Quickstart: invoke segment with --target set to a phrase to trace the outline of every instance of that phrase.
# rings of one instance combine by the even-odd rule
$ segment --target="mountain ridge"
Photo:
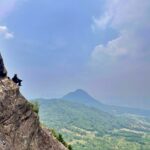
[[[91,150],[91,149],[95,150],[100,149],[107,150],[111,148],[114,150],[116,149],[116,145],[120,150],[137,149],[141,149],[138,147],[146,147],[142,149],[145,150],[150,149],[148,141],[149,140],[150,124],[150,119],[143,117],[131,114],[119,114],[115,115],[112,113],[107,112],[95,107],[91,107],[88,105],[79,102],[75,100],[57,99],[45,100],[40,100],[38,101],[40,105],[40,118],[43,123],[50,127],[52,127],[58,131],[63,134],[65,140],[72,145],[73,149],[78,150]],[[143,134],[147,136],[144,138]]]
[[[102,106],[101,102],[95,99],[85,91],[81,89],[78,89],[65,95],[61,98],[61,99],[73,101],[85,104],[85,105],[92,106],[96,107],[96,105],[100,105],[101,104]]]
[[[101,110],[102,111],[107,112],[113,114],[129,114],[127,113],[132,114],[139,115],[143,116],[150,117],[150,110],[145,109],[133,108],[121,106],[118,106],[105,104],[94,98],[84,90],[82,89],[77,89],[77,90],[70,92],[62,97],[58,98],[54,98],[50,99],[46,98],[47,99],[41,98],[36,98],[38,101],[38,99],[43,100],[41,99],[46,100],[63,100],[75,102],[81,104],[87,105],[87,106],[96,108]]]

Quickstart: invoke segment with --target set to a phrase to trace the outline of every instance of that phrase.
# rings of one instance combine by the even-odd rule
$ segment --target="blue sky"
[[[60,1],[56,0],[0,0],[0,50],[4,58],[10,77],[16,72],[23,80],[23,85],[21,88],[22,93],[28,98],[47,97],[60,97],[69,92],[81,88],[87,91],[102,102],[112,104],[150,109],[150,53],[150,47],[149,43],[150,35],[150,0],[129,0],[125,1],[121,0],[75,0],[64,0]]]

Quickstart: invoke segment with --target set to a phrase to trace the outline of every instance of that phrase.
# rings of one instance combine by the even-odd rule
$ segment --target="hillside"
[[[2,57],[0,55],[0,150],[66,150],[66,148],[52,136],[48,129],[44,128],[41,127],[40,124],[38,115],[34,112],[31,103],[28,102],[20,93],[18,85],[8,78],[6,70],[4,66]]]
[[[38,100],[40,104],[40,119],[42,123],[57,130],[64,135],[65,140],[66,140],[72,145],[75,150],[130,150],[128,149],[137,150],[146,150],[150,149],[149,140],[150,142],[150,119],[146,117],[140,116],[133,114],[124,113],[120,114],[114,114],[100,110],[98,107],[94,107],[95,101],[92,107],[90,106],[88,102],[92,103],[91,95],[89,99],[86,94],[85,97],[85,92],[77,91],[75,93],[68,94],[62,99],[53,99],[47,100],[42,99]],[[80,101],[75,99],[70,99],[70,96],[79,97],[81,93]],[[73,96],[77,92],[78,95]],[[86,97],[88,99],[83,99]]]
[[[78,90],[71,92],[62,97],[61,99],[74,102],[86,105],[87,106],[93,107],[106,112],[113,114],[132,114],[146,116],[150,117],[150,110],[139,109],[135,108],[131,108],[118,106],[108,105],[102,103],[98,100],[89,95],[87,92],[81,89],[78,89]]]
[[[47,123],[51,122],[51,126],[59,129],[60,126],[56,124],[56,122],[60,122],[62,126],[69,128],[74,125],[78,127],[86,130],[95,131],[99,131],[99,134],[103,135],[104,134],[110,130],[114,128],[118,128],[122,126],[123,127],[118,120],[115,119],[117,118],[107,113],[101,111],[97,109],[88,107],[80,104],[80,105],[76,103],[64,101],[65,100],[49,100],[51,101],[44,103],[46,104],[41,104],[44,102],[40,102],[40,116],[43,122],[47,124]],[[53,118],[52,116],[53,113]],[[50,116],[49,118],[47,117]],[[111,121],[111,125],[110,123]]]

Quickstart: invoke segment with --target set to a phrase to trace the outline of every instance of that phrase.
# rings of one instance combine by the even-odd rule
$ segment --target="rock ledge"
[[[5,76],[6,77],[0,77],[0,150],[68,150],[50,134],[51,133],[46,130],[41,128],[38,115],[35,112],[34,113],[30,104],[21,94],[19,90],[19,88],[13,81],[9,79]],[[4,69],[3,65],[2,66]]]

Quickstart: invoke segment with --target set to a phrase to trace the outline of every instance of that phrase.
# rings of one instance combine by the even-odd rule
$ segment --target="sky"
[[[48,0],[0,0],[0,50],[10,77],[16,72],[23,81],[23,85],[21,89],[22,94],[29,99],[38,98],[56,98],[61,97],[67,93],[79,89],[83,89],[100,101],[107,104],[150,109],[150,35],[150,0],[95,0]]]

